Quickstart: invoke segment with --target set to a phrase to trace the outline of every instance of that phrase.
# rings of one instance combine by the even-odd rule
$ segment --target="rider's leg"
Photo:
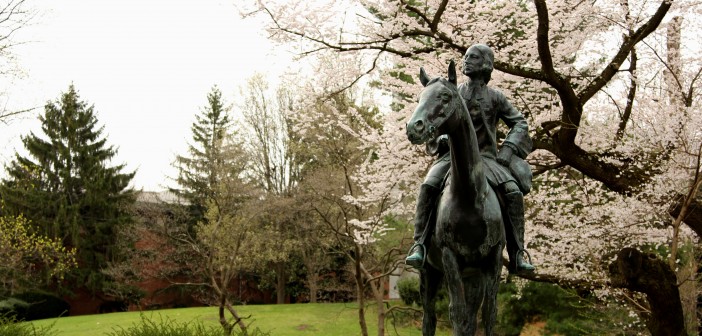
[[[524,259],[525,250],[524,245],[524,204],[523,195],[515,183],[511,181],[510,181],[499,186],[504,196],[507,218],[504,218],[507,242],[507,249],[509,257],[509,262],[508,269],[510,273],[533,272],[536,268]]]
[[[420,241],[420,239],[426,229],[436,203],[436,199],[441,189],[430,184],[425,184],[421,185],[419,194],[417,200],[414,223],[414,241],[418,243],[425,243]],[[424,261],[424,253],[423,249],[415,246],[415,247],[411,254],[406,259],[406,264],[416,268],[421,268]]]
[[[426,246],[429,241],[429,234],[426,235],[425,241],[420,241],[428,225],[434,225],[432,217],[444,179],[450,167],[450,159],[446,154],[435,161],[421,186],[417,200],[414,223],[415,228],[414,239],[416,243],[411,253],[405,260],[407,265],[417,268],[421,268],[424,262],[424,251],[417,244]]]

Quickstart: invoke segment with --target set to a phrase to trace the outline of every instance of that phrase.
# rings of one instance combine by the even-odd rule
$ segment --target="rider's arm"
[[[502,93],[496,90],[495,89],[493,101],[494,106],[497,111],[497,116],[506,123],[510,130],[505,139],[502,145],[510,147],[513,153],[523,159],[532,151],[532,142],[528,132],[528,125],[525,117],[515,108],[512,105]]]

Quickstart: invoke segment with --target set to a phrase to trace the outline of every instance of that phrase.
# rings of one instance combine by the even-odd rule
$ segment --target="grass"
[[[257,328],[274,336],[323,335],[336,336],[347,336],[360,335],[360,327],[358,321],[358,312],[355,304],[351,303],[319,304],[256,305],[235,306],[241,316],[252,316],[247,321],[252,328]],[[52,324],[57,336],[90,336],[103,335],[121,328],[125,329],[136,323],[141,322],[142,317],[140,312],[125,312],[104,314],[67,317],[35,321],[31,322],[38,327],[47,326]],[[150,311],[143,312],[145,317],[157,321],[170,319],[179,322],[202,321],[205,326],[218,325],[218,312],[216,307],[199,307]],[[397,334],[389,319],[386,323],[386,335],[417,336],[421,335],[421,330],[412,325],[397,328]],[[365,316],[368,326],[369,334],[376,335],[377,319],[371,307]],[[437,336],[449,335],[448,330],[438,330]]]

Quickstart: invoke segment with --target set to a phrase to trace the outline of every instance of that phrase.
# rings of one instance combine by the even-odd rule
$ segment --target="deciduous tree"
[[[47,279],[62,280],[65,273],[76,266],[75,249],[66,248],[60,240],[50,238],[34,233],[28,220],[21,216],[1,216],[0,221],[0,259],[4,261],[0,266],[0,295],[9,296],[23,290],[36,288],[48,285]]]
[[[16,40],[16,32],[30,24],[36,13],[28,6],[28,2],[24,0],[9,0],[0,4],[0,76],[10,79],[17,76],[20,72],[16,63],[16,56],[13,51],[14,47],[24,42]],[[4,107],[0,109],[0,122],[6,123],[18,115],[29,112],[35,108],[23,109],[9,110]],[[4,93],[0,93],[0,100],[7,101],[8,97]],[[6,83],[10,83],[9,79]]]
[[[282,205],[295,205],[290,199],[293,195],[300,179],[300,170],[303,165],[299,160],[294,145],[298,140],[292,126],[288,113],[292,110],[293,92],[282,86],[271,88],[267,80],[259,73],[248,79],[247,86],[241,89],[244,101],[241,108],[243,116],[242,129],[243,140],[250,163],[248,172],[252,181],[259,185],[264,194],[264,198],[268,203]],[[286,264],[293,252],[294,241],[298,238],[290,228],[295,218],[295,208],[278,208],[273,212],[262,212],[256,217],[262,230],[268,232],[268,242],[275,253],[264,254],[270,258],[262,262],[276,270],[276,295],[278,303],[285,303]]]
[[[460,1],[436,0],[420,3],[409,1],[362,0],[296,4],[256,1],[250,9],[268,18],[271,35],[283,44],[293,42],[303,56],[315,56],[330,51],[365,61],[365,71],[350,70],[334,64],[339,84],[327,83],[341,91],[363,77],[378,75],[383,88],[393,93],[396,110],[383,115],[383,132],[376,136],[358,135],[359,139],[375,146],[378,159],[367,166],[366,177],[380,182],[363,184],[373,187],[362,195],[375,195],[387,186],[382,181],[401,181],[397,193],[410,192],[427,164],[406,141],[404,123],[421,88],[410,77],[422,65],[434,74],[442,74],[449,59],[459,59],[469,46],[477,42],[488,43],[497,53],[491,85],[502,89],[512,102],[528,116],[536,150],[529,158],[535,172],[535,189],[529,196],[527,241],[539,269],[533,280],[552,281],[601,293],[612,293],[606,267],[617,252],[628,245],[646,249],[664,246],[672,248],[675,242],[691,233],[683,228],[678,236],[679,221],[672,221],[667,209],[695,189],[699,168],[693,163],[700,140],[699,96],[700,62],[697,38],[699,4],[692,1],[606,1],[590,2],[568,1]],[[683,17],[680,49],[674,49],[676,34],[660,29],[677,25],[675,17]]]
[[[384,304],[385,285],[390,274],[397,272],[403,255],[402,237],[409,233],[399,225],[390,225],[401,212],[396,211],[404,199],[398,196],[398,189],[403,180],[400,174],[385,180],[374,179],[382,175],[372,173],[372,169],[389,169],[393,172],[399,172],[395,167],[382,167],[373,165],[377,160],[377,155],[388,150],[369,140],[382,136],[379,110],[372,105],[359,86],[348,90],[339,90],[346,84],[341,69],[358,67],[356,61],[330,55],[315,67],[315,76],[307,81],[298,89],[306,94],[307,100],[303,108],[305,112],[295,116],[296,126],[302,142],[306,144],[311,164],[304,171],[301,187],[309,197],[309,204],[323,224],[324,230],[336,240],[333,251],[344,256],[348,260],[355,284],[355,293],[359,308],[359,323],[362,335],[369,335],[366,319],[367,293],[371,293],[377,313],[378,335],[384,335],[387,310]],[[396,236],[389,240],[388,233],[397,228]],[[334,67],[325,67],[332,63]]]

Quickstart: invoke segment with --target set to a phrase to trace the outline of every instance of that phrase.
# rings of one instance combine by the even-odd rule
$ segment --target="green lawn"
[[[262,331],[270,332],[271,336],[315,335],[342,336],[349,336],[360,335],[360,327],[358,321],[358,314],[355,304],[334,303],[336,304],[297,304],[275,305],[248,305],[235,307],[241,316],[252,316],[246,321],[253,327],[257,327]],[[88,336],[103,335],[119,327],[127,328],[133,324],[141,320],[140,312],[125,312],[94,315],[89,315],[42,320],[31,322],[38,326],[46,326],[53,323],[53,329],[58,331],[58,336]],[[217,307],[201,307],[148,311],[144,312],[145,316],[157,321],[168,319],[179,322],[202,321],[207,325],[218,325]],[[386,335],[419,336],[422,332],[415,326],[398,327],[396,334],[391,322],[387,322]],[[370,335],[376,335],[376,317],[371,309],[366,316]],[[436,336],[450,335],[447,330],[440,330]]]

